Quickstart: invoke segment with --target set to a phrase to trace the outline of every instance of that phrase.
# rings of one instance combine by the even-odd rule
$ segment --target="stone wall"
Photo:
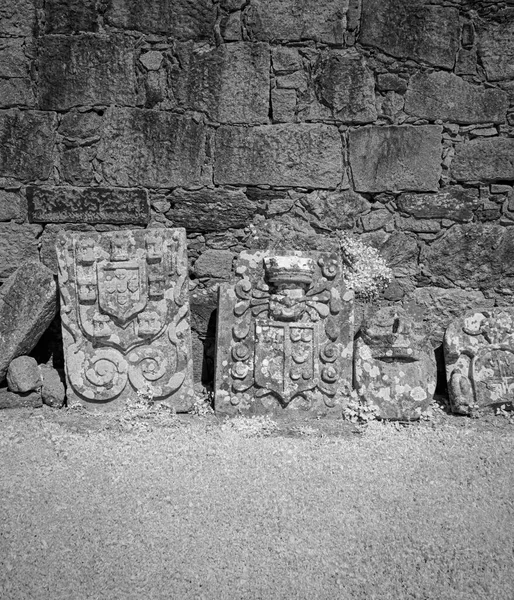
[[[188,230],[196,377],[210,378],[217,285],[229,278],[234,256],[243,249],[285,240],[299,248],[322,248],[336,229],[352,230],[382,251],[396,274],[382,301],[424,307],[434,346],[440,345],[443,329],[451,317],[469,307],[510,304],[514,287],[514,9],[511,2],[484,0],[37,0],[0,0],[0,280],[4,279],[25,259],[39,258],[55,271],[54,239],[59,228],[108,230],[115,227],[182,226]]]

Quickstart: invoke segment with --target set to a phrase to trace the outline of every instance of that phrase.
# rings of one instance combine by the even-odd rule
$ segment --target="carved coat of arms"
[[[168,401],[178,410],[188,410],[193,400],[186,247],[184,230],[150,230],[119,231],[102,234],[93,232],[83,233],[62,232],[57,241],[63,334],[68,385],[68,401],[103,406],[115,406],[121,401],[141,395],[158,400]]]

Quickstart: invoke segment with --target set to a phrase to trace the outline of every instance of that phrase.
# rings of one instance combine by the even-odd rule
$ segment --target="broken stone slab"
[[[42,380],[41,392],[42,400],[44,404],[54,408],[60,408],[64,405],[66,396],[65,393],[65,388],[60,373],[54,368],[48,365],[40,365],[39,369],[41,374]]]
[[[0,409],[19,408],[37,408],[41,407],[43,403],[40,391],[34,391],[21,394],[15,393],[3,388],[0,391]]]
[[[122,230],[106,233],[61,231],[56,242],[59,267],[59,285],[61,297],[61,313],[67,384],[68,406],[82,405],[90,409],[114,410],[122,408],[127,400],[163,401],[178,412],[187,412],[194,403],[192,355],[188,291],[189,287],[185,229],[148,229],[144,230]]]
[[[215,407],[217,412],[225,414],[284,414],[314,416],[341,415],[342,407],[350,392],[352,381],[353,321],[353,293],[347,290],[342,278],[340,255],[336,252],[313,252],[285,251],[279,254],[272,251],[249,251],[240,253],[236,268],[238,279],[235,283],[221,286],[219,291],[215,393]]]
[[[431,403],[436,388],[437,374],[435,359],[432,349],[425,334],[422,321],[418,322],[403,309],[399,307],[388,307],[377,310],[373,315],[366,318],[361,327],[360,337],[356,341],[354,367],[356,389],[360,399],[368,405],[377,407],[379,418],[405,421],[418,420]]]
[[[19,393],[23,393],[33,391],[41,388],[43,382],[37,362],[34,358],[24,355],[13,359],[9,365],[6,377],[9,391]]]
[[[397,199],[397,205],[399,210],[419,219],[446,219],[459,222],[467,222],[472,221],[475,212],[479,207],[481,203],[479,197],[478,189],[469,188],[465,188],[458,186],[450,186],[437,193],[414,194],[416,193],[403,193]]]
[[[473,309],[451,322],[446,331],[443,344],[450,402],[453,412],[460,414],[473,414],[482,409],[495,409],[505,404],[512,404],[514,397],[514,308]]]
[[[19,356],[29,353],[34,347],[55,316],[57,307],[56,283],[52,272],[40,263],[30,262],[21,266],[5,282],[0,291],[0,382],[4,380],[8,367],[12,360]]]

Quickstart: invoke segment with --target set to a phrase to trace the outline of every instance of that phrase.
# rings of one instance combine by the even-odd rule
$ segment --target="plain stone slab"
[[[452,176],[458,181],[474,181],[478,180],[491,181],[514,180],[514,138],[509,138],[496,137],[491,139],[476,139],[457,145],[456,153],[452,163],[451,170]]]
[[[7,223],[0,223],[0,280],[7,278],[25,261],[39,261],[38,244],[38,237],[42,230],[42,226],[35,224],[20,224],[13,222]]]
[[[204,125],[186,116],[157,111],[141,109],[115,109],[109,111],[98,153],[106,183],[113,186],[126,187],[134,187],[141,186],[153,188],[174,187],[198,184],[201,180],[205,151],[206,134]]]
[[[24,355],[13,359],[10,363],[7,371],[6,378],[9,390],[18,393],[23,393],[33,391],[41,388],[43,382],[37,362],[34,358]]]
[[[477,123],[505,123],[507,109],[509,104],[507,94],[501,90],[474,85],[459,77],[450,73],[440,71],[431,73],[425,72],[419,72],[410,79],[409,85],[405,98],[405,113],[433,121],[438,119],[460,124]]]
[[[444,6],[428,5],[422,0],[362,0],[359,42],[365,46],[373,46],[382,50],[387,54],[400,58],[408,58],[423,61],[431,65],[452,69],[459,46],[460,31],[459,14],[457,9]]]
[[[57,295],[56,284],[53,274],[40,263],[30,262],[22,265],[5,282],[0,290],[0,382],[4,380],[9,365],[14,358],[29,353],[34,347],[55,316],[57,308]]]
[[[194,401],[192,356],[188,290],[189,286],[185,229],[140,229],[103,233],[92,232],[78,233],[63,231],[57,238],[62,327],[66,372],[68,405],[81,405],[92,410],[119,410],[128,401],[147,400],[164,402],[179,413],[190,410]]]
[[[269,185],[316,188],[335,188],[342,180],[342,143],[340,133],[336,127],[327,125],[302,123],[298,124],[265,125],[248,128],[229,126],[222,126],[217,130],[216,139],[214,177],[215,183],[223,185]]]
[[[32,35],[36,17],[36,8],[34,0],[0,0],[0,36],[4,36],[23,37]]]
[[[420,126],[396,126],[366,127],[349,130],[350,161],[356,192],[366,192],[399,191],[404,190],[437,191],[441,172],[441,141],[442,127],[435,125],[424,125]]]
[[[478,44],[479,56],[484,67],[489,81],[500,81],[512,79],[514,76],[514,22],[512,19],[499,22],[490,21],[481,23],[478,32]]]
[[[40,391],[20,394],[12,392],[4,388],[5,389],[0,389],[0,409],[19,408],[38,408],[43,405],[41,393]]]
[[[421,219],[447,219],[459,222],[468,222],[472,220],[475,212],[479,207],[481,203],[477,189],[464,188],[459,186],[450,186],[437,193],[420,194],[410,193],[401,194],[396,200],[397,206],[400,211]]]

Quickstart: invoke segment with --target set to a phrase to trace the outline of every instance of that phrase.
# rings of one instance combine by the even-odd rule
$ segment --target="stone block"
[[[399,94],[404,94],[407,89],[407,81],[395,74],[387,73],[377,75],[377,88],[382,91],[393,91]]]
[[[40,180],[48,179],[53,169],[55,134],[57,119],[55,114],[36,111],[21,111],[14,109],[0,111],[0,176],[12,177],[19,180]]]
[[[303,63],[298,49],[285,46],[277,46],[272,48],[272,61],[274,72],[278,74],[290,73],[302,69]]]
[[[392,56],[423,61],[431,65],[452,69],[459,46],[460,31],[459,14],[456,8],[428,4],[423,0],[363,0],[360,35],[358,41],[365,46],[373,46]]]
[[[226,280],[230,278],[232,271],[232,265],[234,257],[233,253],[227,250],[213,249],[209,249],[202,253],[196,261],[194,267],[194,272],[197,277],[212,277]]]
[[[274,122],[284,123],[285,122],[293,122],[295,119],[295,114],[297,102],[297,94],[295,89],[273,89],[271,93],[272,117]]]
[[[419,72],[410,79],[409,88],[405,97],[405,112],[412,115],[432,121],[439,119],[445,121],[462,124],[471,123],[501,123],[505,122],[508,105],[508,95],[502,90],[474,85],[459,77],[450,73],[440,71],[431,73],[425,72]]]
[[[47,34],[68,34],[80,32],[98,32],[100,11],[97,8],[98,1],[94,0],[46,0],[44,4],[44,11],[45,23],[44,32]]]
[[[480,205],[479,193],[477,189],[469,188],[465,188],[458,186],[449,186],[437,193],[422,194],[406,193],[400,195],[397,199],[397,206],[400,211],[408,214],[420,219],[447,219],[459,222],[468,222],[473,219],[474,213]]]
[[[0,189],[0,221],[8,221],[13,220],[20,223],[26,220],[27,216],[27,203],[25,198],[20,191],[9,191]]]
[[[270,76],[270,51],[267,43],[236,42],[229,44],[223,44],[206,52],[204,47],[193,48],[191,44],[184,44],[180,52],[181,69],[175,72],[172,83],[175,95],[181,105],[188,109],[207,113],[211,119],[223,123],[235,123],[256,124],[268,122]]]
[[[38,408],[42,406],[42,397],[40,391],[34,392],[30,392],[23,394],[18,394],[5,389],[0,389],[0,409],[13,408]]]
[[[279,256],[267,250],[240,253],[236,269],[239,279],[234,285],[221,285],[219,294],[216,362],[215,407],[217,412],[232,414],[244,413],[257,414],[265,413],[314,416],[339,415],[351,389],[353,342],[353,294],[345,289],[341,273],[340,255],[334,253],[290,251]]]
[[[178,40],[198,40],[212,38],[217,15],[217,5],[210,0],[147,0],[143,3],[139,0],[111,0],[106,15],[106,20],[109,25],[120,28],[142,32],[167,35]]]
[[[68,405],[81,404],[88,408],[109,410],[122,408],[125,401],[141,398],[166,402],[172,408],[180,412],[189,410],[193,404],[192,363],[185,231],[181,229],[120,230],[103,234],[61,232],[57,241],[63,334],[67,383]]]
[[[122,35],[79,34],[75,36],[48,36],[40,39],[38,66],[39,72],[39,96],[41,108],[45,110],[63,110],[82,105],[132,105],[136,103],[136,83],[134,63],[134,41]]]
[[[38,237],[41,233],[42,229],[41,225],[11,223],[0,223],[0,281],[8,277],[25,261],[39,261],[38,244]]]
[[[96,147],[92,146],[76,146],[72,147],[65,147],[61,155],[60,170],[63,182],[73,185],[81,186],[85,186],[89,185],[95,181],[95,172],[93,166],[93,161],[96,156]]]
[[[341,122],[355,124],[369,123],[377,120],[377,114],[375,102],[375,84],[373,74],[367,66],[363,57],[353,50],[347,51],[333,50],[324,55],[318,63],[315,75],[315,84],[319,100],[331,109],[334,119]]]
[[[437,191],[441,172],[441,141],[442,127],[435,125],[423,125],[421,126],[394,126],[368,127],[350,130],[349,138],[350,152],[350,165],[352,170],[356,192],[366,192],[399,191],[404,190]]]
[[[286,124],[258,126],[250,128],[223,126],[217,129],[214,179],[216,184],[270,185],[315,188],[335,188],[342,180],[342,143],[340,133],[336,127],[322,124]]]
[[[244,13],[244,21],[246,29],[251,39],[269,41],[295,41],[312,40],[329,44],[343,44],[346,27],[346,14],[348,10],[348,0],[319,0],[314,3],[308,0],[251,0]]]
[[[91,187],[87,188],[67,187],[37,187],[29,186],[27,190],[28,212],[31,222],[50,223],[101,223],[124,224],[147,224],[150,219],[150,208],[147,191],[142,189],[138,189]]]
[[[172,204],[171,210],[166,213],[167,218],[173,222],[174,226],[183,227],[190,231],[219,231],[231,228],[241,228],[248,225],[256,211],[256,204],[248,199],[241,189],[206,188],[194,191],[179,189],[174,190],[169,198]]]
[[[94,111],[83,112],[69,111],[63,115],[58,131],[69,140],[85,140],[89,138],[100,136],[104,118]]]
[[[64,384],[58,371],[52,367],[45,365],[40,365],[40,370],[42,378],[41,396],[44,404],[54,408],[61,408],[64,404],[66,396]]]
[[[514,179],[514,139],[496,137],[492,139],[477,139],[457,145],[456,152],[451,168],[451,174],[458,181],[500,181],[504,180],[509,181]]]
[[[471,310],[453,321],[447,329],[444,340],[444,350],[449,396],[452,409],[455,413],[476,415],[481,409],[495,409],[504,404],[512,404],[514,389],[514,310],[510,308],[493,308],[481,310]]]
[[[0,79],[0,108],[26,107],[31,108],[35,107],[35,97],[30,79],[26,78],[14,78],[12,79]]]
[[[6,378],[9,390],[18,393],[23,393],[38,390],[42,385],[42,377],[37,362],[34,358],[24,355],[16,358],[11,361],[7,370]]]
[[[34,0],[0,0],[0,36],[24,37],[32,35],[36,20],[36,6]]]
[[[18,38],[12,38],[4,39],[0,38],[0,77],[5,78],[20,78],[27,77],[29,73],[29,64],[24,49],[26,40]]]
[[[102,169],[106,182],[110,185],[124,187],[137,187],[162,188],[193,185],[200,182],[204,163],[206,134],[204,125],[186,116],[151,110],[135,109],[112,109],[107,117],[105,128],[98,152],[98,157],[102,162]]]
[[[426,336],[422,322],[416,320],[400,307],[386,307],[377,311],[363,322],[360,336],[356,341],[354,365],[356,390],[361,400],[370,406],[376,407],[379,418],[404,421],[419,420],[422,412],[427,410],[433,398],[436,386],[437,372],[434,354]]]
[[[491,21],[487,22],[483,21],[479,29],[478,50],[480,59],[489,81],[498,81],[509,80],[514,77],[514,20],[497,22]]]
[[[53,274],[40,263],[30,262],[22,265],[3,285],[0,289],[0,382],[4,380],[9,365],[14,358],[29,353],[34,347],[55,316],[57,308],[56,285]]]

